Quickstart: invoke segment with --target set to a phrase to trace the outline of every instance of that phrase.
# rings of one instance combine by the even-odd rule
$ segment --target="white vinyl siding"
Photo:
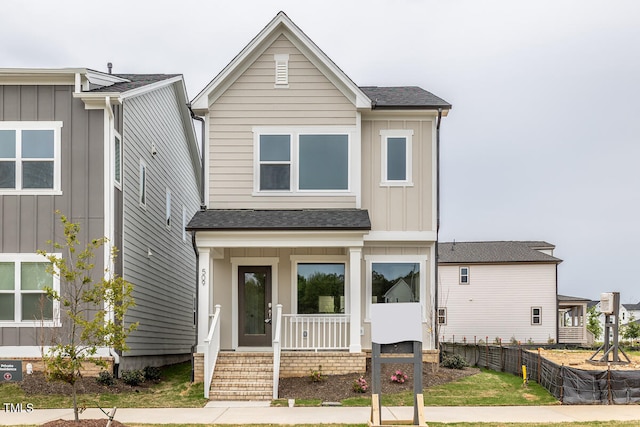
[[[459,286],[459,265],[440,265],[438,270],[440,286],[438,292],[438,307],[447,307],[447,325],[440,328],[439,337],[449,342],[454,336],[456,341],[461,341],[464,337],[469,343],[480,339],[492,342],[497,338],[501,338],[503,342],[509,342],[512,337],[522,342],[548,343],[549,338],[557,340],[555,320],[544,321],[538,325],[532,326],[532,307],[537,307],[551,319],[556,310],[556,264],[521,264],[479,265],[473,264],[473,286]]]
[[[210,116],[216,120],[209,120],[208,185],[209,208],[338,208],[355,208],[356,195],[342,193],[338,195],[321,192],[299,193],[294,199],[283,194],[268,194],[268,197],[254,196],[256,185],[254,178],[256,156],[253,129],[257,127],[279,129],[297,127],[336,127],[356,129],[356,107],[327,77],[288,40],[286,35],[282,35],[259,56],[229,87],[216,97],[210,108]],[[288,53],[288,90],[274,88],[275,74],[274,55]]]

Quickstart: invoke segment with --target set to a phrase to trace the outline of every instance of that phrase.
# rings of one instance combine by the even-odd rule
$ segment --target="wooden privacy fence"
[[[522,377],[522,366],[525,365],[528,378],[539,383],[564,404],[627,404],[640,402],[640,371],[628,370],[612,370],[608,369],[603,371],[578,369],[556,364],[541,356],[539,352],[532,352],[521,346],[503,346],[484,344],[471,344],[441,343],[441,351],[446,354],[457,354],[463,357],[470,365],[497,371],[508,372]]]

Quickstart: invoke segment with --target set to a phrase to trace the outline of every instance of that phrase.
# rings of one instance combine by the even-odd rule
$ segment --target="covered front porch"
[[[309,352],[343,352],[349,354],[362,354],[362,275],[364,236],[370,229],[368,213],[363,210],[286,211],[219,210],[202,212],[193,219],[189,227],[194,234],[194,246],[198,252],[197,352],[203,355],[203,373],[206,395],[219,351],[273,353],[274,396],[276,397],[282,351]]]
[[[587,331],[586,327],[588,322],[587,315],[587,309],[588,299],[562,295],[558,295],[558,344],[575,344],[589,346],[593,344],[594,340],[593,334]]]

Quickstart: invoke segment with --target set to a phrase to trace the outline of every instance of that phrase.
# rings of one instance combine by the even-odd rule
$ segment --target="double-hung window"
[[[439,325],[446,325],[447,321],[447,311],[446,307],[439,307],[438,310],[438,316],[437,321]]]
[[[19,326],[31,326],[35,323],[50,326],[58,323],[59,319],[57,315],[58,310],[57,303],[46,297],[45,288],[50,288],[59,292],[59,278],[46,271],[51,264],[45,257],[38,254],[6,254],[0,254],[0,326],[6,325]]]
[[[470,277],[469,272],[469,267],[460,267],[459,270],[459,284],[464,285],[468,285]]]
[[[541,307],[531,307],[531,324],[534,325],[541,325]]]
[[[381,167],[382,171],[381,176],[381,185],[390,186],[409,186],[413,185],[412,178],[412,140],[413,130],[380,130],[382,152],[381,155],[382,162]]]
[[[348,192],[350,179],[350,148],[350,132],[342,131],[335,132],[323,129],[319,131],[296,130],[285,132],[276,132],[255,130],[257,157],[255,190],[261,194],[276,193],[340,192]]]
[[[117,188],[121,188],[122,182],[122,141],[121,137],[118,133],[114,131],[114,182]]]
[[[0,122],[0,194],[48,194],[60,192],[60,167],[60,143],[62,122]]]

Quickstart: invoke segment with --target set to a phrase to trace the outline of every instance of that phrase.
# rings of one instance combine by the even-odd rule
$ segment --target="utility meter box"
[[[600,312],[606,315],[610,315],[614,313],[614,293],[601,293],[600,298]]]

